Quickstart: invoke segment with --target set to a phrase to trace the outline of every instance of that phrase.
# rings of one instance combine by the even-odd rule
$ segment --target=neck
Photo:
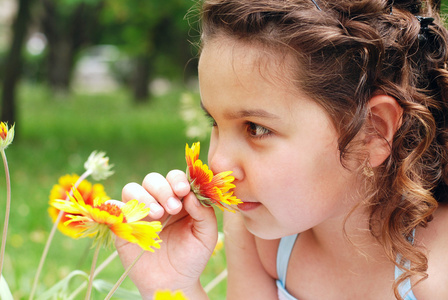
[[[304,233],[306,237],[319,252],[323,255],[327,255],[336,259],[346,259],[351,262],[358,264],[363,262],[368,263],[388,260],[385,254],[382,246],[371,233],[369,227],[369,212],[362,208],[356,208],[348,217],[343,216],[331,219],[315,227]]]

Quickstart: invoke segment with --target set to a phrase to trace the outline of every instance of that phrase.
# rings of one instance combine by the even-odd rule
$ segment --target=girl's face
[[[303,231],[319,225],[326,225],[332,226],[343,221],[346,214],[353,206],[356,191],[354,175],[340,164],[337,142],[338,135],[324,109],[296,87],[285,70],[293,66],[291,57],[268,55],[260,47],[228,39],[219,40],[213,39],[204,46],[199,63],[199,81],[203,108],[214,120],[208,159],[211,169],[215,172],[232,170],[235,177],[235,194],[244,202],[239,207],[249,231],[262,238],[271,239]]]

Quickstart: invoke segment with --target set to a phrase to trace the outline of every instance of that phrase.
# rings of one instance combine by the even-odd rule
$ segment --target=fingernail
[[[170,197],[167,201],[167,207],[171,210],[175,210],[179,208],[181,204],[179,200],[173,197]]]
[[[162,208],[159,204],[155,203],[150,203],[149,205],[150,213],[154,215],[161,211],[162,209]]]

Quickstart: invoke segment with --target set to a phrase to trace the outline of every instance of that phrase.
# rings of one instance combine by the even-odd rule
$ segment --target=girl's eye
[[[272,132],[268,129],[255,123],[249,122],[247,124],[247,131],[250,137],[257,138],[261,138],[269,136]]]

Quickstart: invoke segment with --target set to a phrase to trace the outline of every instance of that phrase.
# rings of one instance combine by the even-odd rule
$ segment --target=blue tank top
[[[280,242],[278,249],[276,265],[277,263],[277,273],[279,278],[276,282],[278,289],[278,296],[279,300],[299,300],[289,294],[285,287],[286,275],[290,256],[298,234],[284,237],[280,240]],[[411,283],[409,279],[408,279],[399,286],[399,290],[401,297],[405,300],[417,300],[412,291]],[[403,271],[395,265],[395,280],[403,273]],[[404,263],[405,268],[409,268],[410,266],[409,261]],[[400,262],[401,258],[398,257],[396,262]]]

